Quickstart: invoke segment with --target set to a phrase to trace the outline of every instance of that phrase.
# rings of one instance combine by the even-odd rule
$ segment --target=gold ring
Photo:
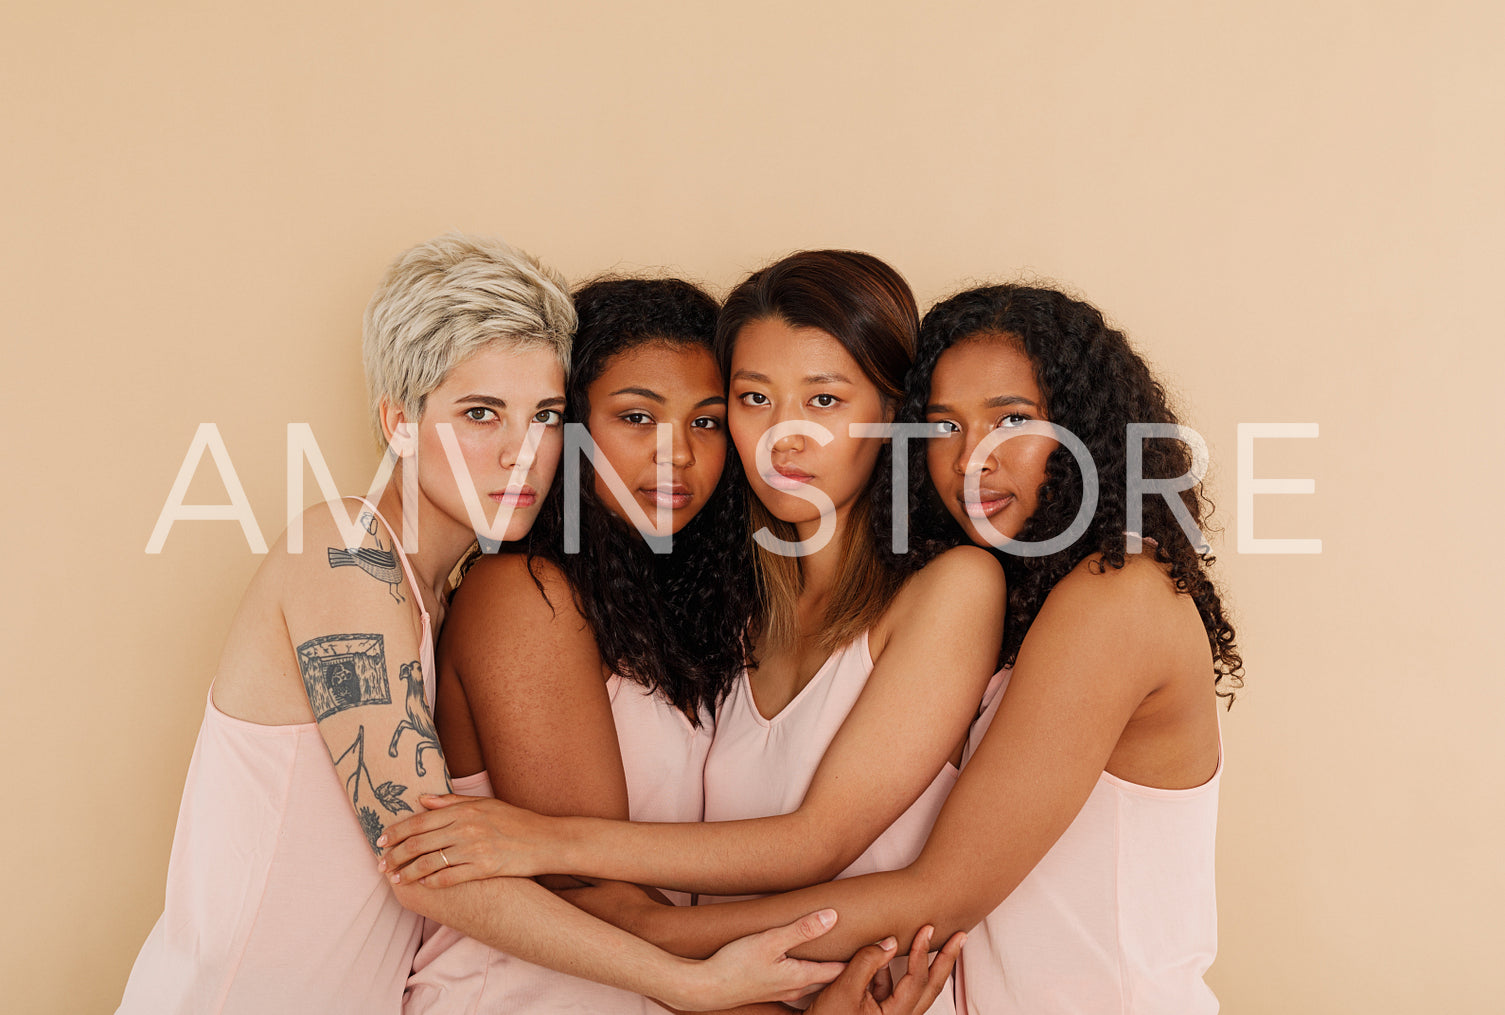
[[[441,848],[439,852],[442,860],[444,861],[444,866],[447,867],[451,865],[447,858],[442,848]]]

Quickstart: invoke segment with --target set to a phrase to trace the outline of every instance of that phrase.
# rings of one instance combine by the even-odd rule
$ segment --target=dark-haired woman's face
[[[628,498],[653,522],[660,504],[671,511],[673,533],[681,530],[707,502],[721,477],[727,449],[726,401],[721,373],[711,352],[703,346],[648,342],[615,355],[585,391],[591,408],[586,427],[606,462],[625,483]],[[619,517],[633,521],[625,504],[597,466],[594,492]],[[657,425],[668,424],[672,429],[669,459],[660,461]]]
[[[927,422],[941,424],[947,435],[926,440],[929,475],[945,506],[974,543],[988,547],[987,531],[1013,539],[1036,509],[1039,490],[1045,478],[1047,460],[1058,442],[1048,435],[1021,432],[1029,421],[1047,419],[1032,363],[1013,338],[996,334],[971,337],[946,350],[937,362],[925,411]],[[998,431],[1015,435],[992,441],[979,454],[979,443]],[[975,476],[976,490],[967,491],[967,475]]]
[[[881,449],[881,440],[850,436],[848,424],[891,421],[892,410],[849,352],[835,337],[816,328],[793,327],[778,319],[759,319],[744,326],[737,336],[731,363],[729,420],[732,438],[753,492],[774,517],[812,531],[820,523],[822,508],[809,499],[814,492],[828,497],[838,518],[843,518],[866,488]],[[774,425],[794,422],[818,424],[831,434],[827,444],[808,434],[771,435]],[[766,470],[759,469],[755,454],[759,442],[767,440],[770,453]]]

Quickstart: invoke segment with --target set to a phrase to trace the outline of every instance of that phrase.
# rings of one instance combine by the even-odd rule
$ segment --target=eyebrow
[[[837,373],[824,373],[805,376],[802,383],[809,384],[819,384],[834,383],[853,384],[851,380],[844,375]],[[767,375],[744,369],[736,371],[733,375],[732,380],[745,379],[767,384],[771,384],[772,380]]]
[[[663,404],[667,401],[662,395],[648,388],[633,386],[629,386],[617,390],[610,393],[611,396],[630,394],[649,399],[658,403]]]
[[[505,400],[493,396],[481,394],[472,394],[458,397],[454,404],[473,403],[499,410],[507,408]],[[564,396],[554,396],[538,401],[536,408],[563,407],[566,403]]]
[[[723,396],[718,395],[703,399],[694,406],[697,408],[714,405],[721,405],[723,406],[727,404],[727,399]]]
[[[1000,408],[1018,405],[1022,405],[1039,408],[1035,402],[1022,396],[1012,395],[992,397],[984,402],[984,408]],[[926,405],[924,413],[942,413],[954,411],[952,406],[934,403]]]

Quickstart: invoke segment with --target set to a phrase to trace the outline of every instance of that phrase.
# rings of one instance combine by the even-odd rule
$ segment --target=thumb
[[[854,997],[859,997],[878,973],[886,968],[888,962],[892,960],[897,950],[897,941],[893,936],[883,941],[865,946],[856,953],[849,962],[842,979],[848,980],[855,989]]]
[[[791,924],[764,932],[765,942],[776,947],[781,954],[790,951],[802,944],[816,939],[828,932],[837,923],[837,912],[833,909],[825,909],[814,913],[808,914]]]

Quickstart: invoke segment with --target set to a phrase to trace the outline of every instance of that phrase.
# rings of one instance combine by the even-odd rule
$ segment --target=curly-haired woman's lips
[[[666,507],[677,510],[688,506],[693,498],[692,492],[685,484],[676,484],[638,489],[639,493],[645,500],[658,506]]]
[[[785,490],[797,490],[812,480],[813,476],[794,467],[774,465],[774,471],[761,474],[764,481],[776,489]]]
[[[980,490],[976,500],[969,499],[964,495],[957,498],[967,515],[974,518],[990,518],[1005,509],[1015,499],[1012,494],[988,490]]]

